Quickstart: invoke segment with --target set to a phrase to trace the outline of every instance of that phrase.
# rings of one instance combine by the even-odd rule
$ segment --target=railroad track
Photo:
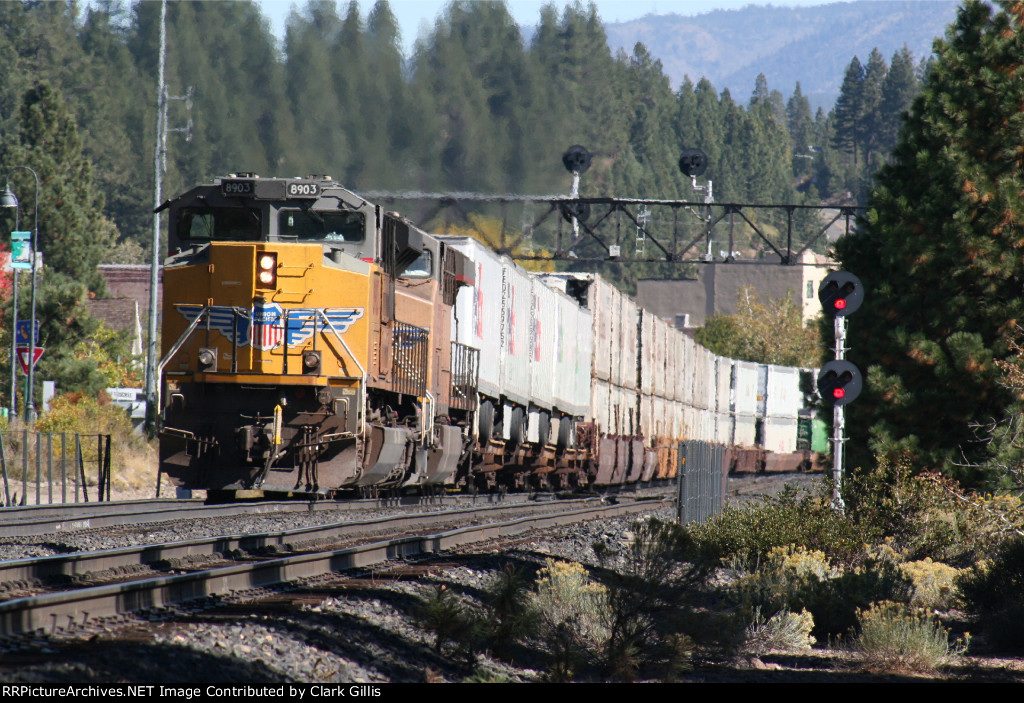
[[[128,525],[224,517],[249,514],[296,513],[339,511],[366,511],[399,508],[443,507],[501,505],[559,499],[555,494],[495,493],[491,494],[384,496],[376,498],[339,501],[267,501],[221,504],[207,504],[198,500],[147,500],[32,506],[0,508],[0,538],[33,536]],[[630,487],[623,491],[605,490],[604,495],[642,496],[653,490],[664,490],[669,482],[662,485],[651,484],[652,488],[641,489]]]
[[[99,572],[132,572],[132,566],[172,565],[190,557],[232,554],[241,561],[209,567],[199,567],[189,573],[143,577],[133,572],[126,581],[16,598],[0,604],[0,636],[15,644],[22,637],[39,633],[58,634],[138,613],[213,604],[257,590],[276,588],[327,573],[370,566],[388,561],[440,552],[483,540],[506,538],[533,530],[649,510],[664,501],[626,500],[612,504],[595,500],[566,509],[566,503],[530,504],[458,511],[458,518],[451,512],[396,517],[389,527],[393,530],[411,530],[413,522],[419,523],[415,533],[386,538],[365,538],[368,527],[379,533],[383,526],[379,517],[358,526],[334,525],[262,535],[223,537],[218,540],[194,540],[188,543],[143,546],[138,548],[0,563],[4,581],[31,582],[54,574],[72,580]],[[323,547],[322,542],[353,538],[361,529],[364,535],[356,545]],[[298,545],[301,552],[282,557],[267,557],[267,549],[290,549]],[[426,535],[423,530],[460,521],[465,525]],[[534,513],[509,517],[509,512]]]

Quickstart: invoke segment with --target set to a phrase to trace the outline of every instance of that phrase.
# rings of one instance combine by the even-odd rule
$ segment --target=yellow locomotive
[[[444,485],[453,482],[464,451],[471,441],[478,351],[451,340],[452,307],[459,285],[472,285],[472,270],[463,254],[326,178],[280,179],[238,174],[196,187],[160,207],[168,211],[169,255],[164,267],[160,467],[178,486],[213,490],[318,493],[347,488]]]

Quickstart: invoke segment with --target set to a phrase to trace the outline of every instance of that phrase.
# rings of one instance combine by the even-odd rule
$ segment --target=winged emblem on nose
[[[302,344],[311,338],[314,332],[332,334],[331,327],[340,334],[344,334],[364,313],[364,308],[283,308],[275,303],[256,305],[249,309],[226,306],[210,306],[209,311],[209,326],[228,339],[235,338],[235,344],[240,347],[252,345],[255,350],[266,351],[278,348],[285,342],[290,347]],[[192,304],[180,304],[175,307],[190,325],[203,311],[205,306]]]

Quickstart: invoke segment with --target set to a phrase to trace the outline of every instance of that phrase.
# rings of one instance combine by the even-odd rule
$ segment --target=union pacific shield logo
[[[252,345],[254,349],[261,351],[269,351],[280,346],[284,337],[284,324],[282,318],[282,307],[275,303],[255,305],[251,314],[253,325],[253,334]]]

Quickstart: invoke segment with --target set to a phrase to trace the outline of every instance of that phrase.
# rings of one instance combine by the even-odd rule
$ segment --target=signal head
[[[839,317],[850,315],[859,308],[864,298],[864,288],[858,277],[851,273],[844,271],[836,271],[831,273],[820,283],[818,295],[824,313],[830,316]]]
[[[822,400],[827,404],[838,406],[846,405],[858,397],[862,389],[862,376],[858,368],[850,362],[843,360],[837,360],[826,363],[820,370],[817,380],[817,387]]]
[[[571,173],[576,173],[581,174],[588,170],[591,164],[592,156],[586,148],[580,145],[573,145],[563,153],[562,159],[564,167]]]
[[[706,155],[702,150],[693,148],[688,148],[683,150],[678,163],[680,171],[687,176],[694,177],[703,175],[707,169],[708,163],[708,159]]]

